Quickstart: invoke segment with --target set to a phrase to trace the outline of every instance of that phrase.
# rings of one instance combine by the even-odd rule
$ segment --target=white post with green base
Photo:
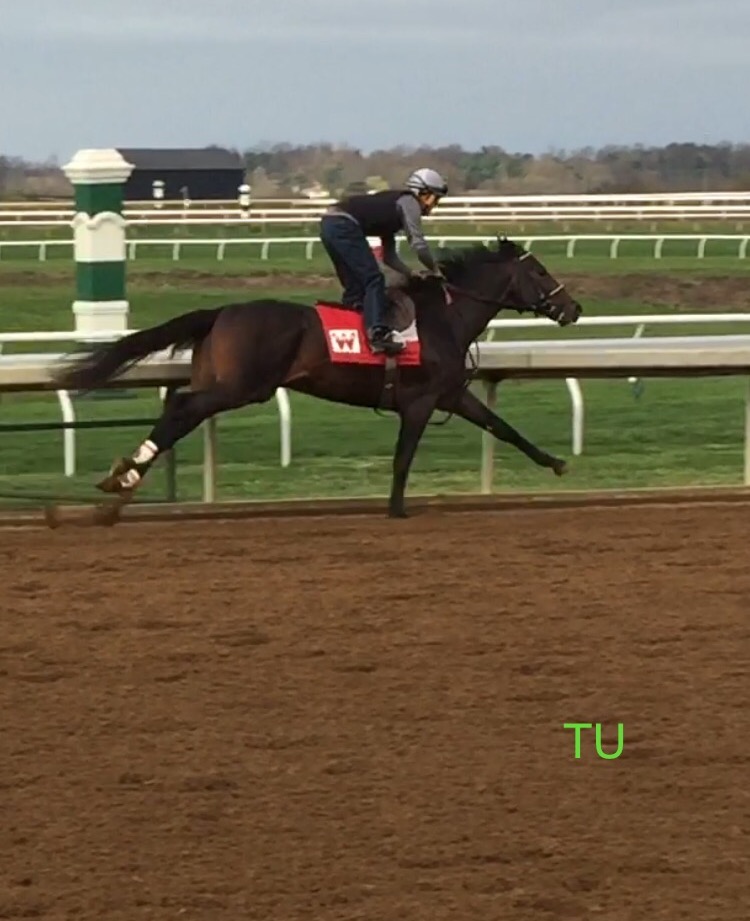
[[[126,295],[126,223],[122,213],[124,184],[134,168],[114,149],[84,149],[77,152],[70,162],[63,167],[65,174],[74,187],[76,212],[73,221],[76,270],[76,299],[73,305],[76,331],[84,334],[105,331],[127,331],[129,319],[129,306]]]

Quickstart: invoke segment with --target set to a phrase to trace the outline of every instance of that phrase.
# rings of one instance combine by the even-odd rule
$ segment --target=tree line
[[[356,148],[323,143],[303,145],[278,143],[237,151],[246,165],[246,179],[255,197],[290,196],[302,194],[332,194],[398,186],[413,168],[428,165],[443,173],[453,194],[544,194],[645,192],[703,190],[717,191],[750,189],[750,144],[715,144],[676,143],[650,147],[644,145],[589,147],[574,151],[554,150],[539,154],[510,152],[499,146],[485,146],[477,150],[466,150],[461,145],[402,147],[365,152]],[[71,195],[70,187],[57,162],[35,163],[16,157],[0,155],[0,198],[50,198]]]

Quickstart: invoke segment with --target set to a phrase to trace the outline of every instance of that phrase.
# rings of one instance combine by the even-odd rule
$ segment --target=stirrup
[[[405,344],[393,338],[394,334],[392,330],[386,327],[374,327],[368,333],[368,339],[371,350],[375,353],[382,353],[395,354],[400,352],[405,348]]]

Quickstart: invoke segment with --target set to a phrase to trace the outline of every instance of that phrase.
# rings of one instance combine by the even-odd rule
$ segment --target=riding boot
[[[371,350],[375,353],[383,353],[391,355],[400,353],[405,347],[404,343],[394,339],[394,335],[393,330],[388,327],[383,325],[379,325],[368,330],[368,339]]]

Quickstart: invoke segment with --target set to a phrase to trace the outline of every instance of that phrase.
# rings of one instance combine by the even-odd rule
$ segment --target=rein
[[[498,309],[503,309],[505,300],[515,281],[515,269],[506,287],[498,298],[489,298],[446,281],[442,283],[445,290],[452,293]],[[549,304],[549,299],[564,289],[565,284],[558,284],[554,289],[548,292],[542,292],[538,301],[531,309],[538,314]],[[531,252],[527,252],[518,258],[518,263],[531,256]]]
[[[513,278],[498,299],[492,299],[468,290],[447,281],[443,283],[444,289],[450,293],[470,299],[483,304],[501,309],[503,301],[509,292],[513,284]]]
[[[466,298],[493,308],[497,311],[507,308],[505,301],[515,283],[518,264],[513,267],[508,283],[498,298],[489,298],[476,292],[471,291],[446,280],[442,280],[441,283],[447,304],[451,303],[451,294]],[[550,319],[556,320],[550,309],[549,299],[564,289],[565,284],[558,284],[554,289],[548,292],[540,291],[537,302],[530,308],[533,313],[546,316]],[[477,339],[467,347],[466,354],[473,368],[465,377],[462,387],[463,391],[469,386],[478,366],[479,346]],[[439,422],[428,422],[428,425],[445,425],[452,417],[454,413],[448,412],[446,418]],[[532,256],[531,252],[526,252],[518,258],[517,264]],[[471,345],[476,345],[476,356],[472,354]],[[375,407],[375,413],[380,414],[381,407]],[[392,381],[386,388],[393,388]],[[388,369],[388,361],[385,368]]]

